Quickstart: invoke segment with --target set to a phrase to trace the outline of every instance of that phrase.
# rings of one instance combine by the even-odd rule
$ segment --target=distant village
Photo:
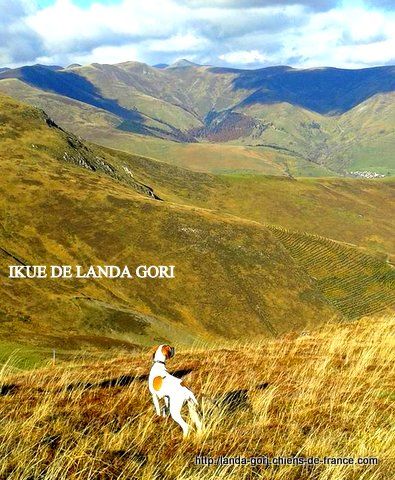
[[[382,178],[386,176],[384,174],[380,174],[376,172],[366,171],[353,171],[348,173],[354,177],[365,178],[369,179],[376,178]]]

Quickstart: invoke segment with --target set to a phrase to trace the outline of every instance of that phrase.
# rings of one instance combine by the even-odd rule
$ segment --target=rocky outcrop
[[[152,188],[142,183],[135,179],[132,171],[127,167],[120,167],[111,163],[103,156],[98,154],[97,147],[92,147],[80,138],[75,135],[65,131],[58,125],[42,110],[43,118],[48,127],[57,129],[59,133],[64,139],[65,143],[65,147],[64,151],[57,155],[58,160],[70,163],[94,172],[102,173],[130,186],[135,190],[142,194],[157,200],[162,200],[154,192]]]

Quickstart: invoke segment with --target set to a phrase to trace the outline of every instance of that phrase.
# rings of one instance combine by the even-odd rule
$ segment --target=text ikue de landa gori
[[[14,279],[51,278],[55,279],[64,278],[94,279],[101,278],[126,278],[131,279],[136,277],[144,279],[146,278],[153,279],[157,278],[164,279],[170,279],[175,278],[175,265],[140,265],[134,268],[126,265],[122,266],[110,265],[91,265],[87,267],[79,265],[74,266],[70,265],[10,265],[8,277]]]

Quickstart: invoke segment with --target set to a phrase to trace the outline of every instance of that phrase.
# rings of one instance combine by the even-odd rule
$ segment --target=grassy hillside
[[[227,176],[221,178],[223,184],[224,200],[222,201],[217,197],[218,191],[213,193],[212,197],[204,200],[203,204],[216,204],[228,212],[264,223],[279,225],[292,230],[312,233],[382,252],[393,254],[395,250],[393,235],[394,223],[392,213],[394,206],[394,179],[386,179],[375,181],[356,179],[299,179],[263,178],[259,176]]]
[[[291,156],[301,157],[314,163],[324,166],[331,171],[346,173],[357,171],[371,171],[386,175],[394,173],[393,167],[394,163],[393,158],[395,131],[395,95],[392,93],[378,94],[368,99],[341,115],[333,116],[325,116],[287,103],[267,104],[262,105],[257,103],[234,110],[253,118],[257,118],[262,123],[242,138],[236,139],[232,143],[242,143],[248,145],[261,145],[267,147],[272,144],[273,149],[281,148]]]
[[[384,255],[361,254],[356,247],[347,247],[325,239],[290,233],[295,243],[303,245],[303,256],[278,230],[249,214],[242,218],[244,209],[251,210],[254,193],[249,184],[237,183],[237,177],[219,177],[183,170],[144,158],[104,149],[88,144],[60,129],[41,111],[18,103],[7,97],[1,97],[0,158],[3,174],[0,185],[0,270],[4,281],[1,285],[0,330],[7,340],[2,346],[7,353],[11,347],[29,343],[32,347],[46,347],[37,355],[48,356],[50,348],[56,348],[61,355],[80,349],[110,349],[134,350],[153,341],[175,341],[188,345],[199,339],[212,342],[219,338],[249,338],[253,336],[275,336],[287,331],[310,328],[333,317],[352,319],[368,313],[387,309],[394,302],[388,287],[392,271]],[[124,279],[62,279],[18,280],[6,278],[9,265],[129,265],[132,269],[139,265],[176,265],[176,278],[170,280]],[[371,222],[373,231],[383,230],[376,242],[383,249],[388,243],[389,224],[379,225],[378,207],[373,206],[350,233],[356,241]],[[337,218],[323,193],[328,187],[319,183],[312,185],[313,194],[319,193],[313,207],[319,209],[326,205],[317,228],[325,229]],[[365,196],[364,182],[352,191],[353,182],[349,180],[337,186],[339,192],[348,192],[350,205]],[[283,179],[290,202],[310,184]],[[263,182],[254,187],[270,196],[281,180],[259,177]],[[368,201],[381,203],[390,193],[381,187],[381,198],[373,188]],[[310,257],[316,260],[321,255],[320,274],[306,260]],[[333,277],[333,259],[340,263],[347,261],[347,268],[340,268]],[[306,221],[305,211],[300,213],[298,222]],[[296,208],[287,218],[298,217]]]
[[[395,93],[389,93],[385,95],[376,95],[343,115],[339,120],[337,127],[339,132],[338,143],[342,145],[341,152],[344,157],[344,161],[349,171],[358,171],[364,170],[375,171],[384,174],[391,172],[393,175],[394,155],[395,113]]]
[[[197,338],[237,337],[251,334],[272,335],[293,328],[303,328],[318,318],[336,315],[335,311],[321,295],[307,274],[293,262],[287,251],[268,229],[251,221],[225,216],[201,209],[155,200],[154,192],[135,176],[117,155],[96,151],[83,144],[77,146],[72,156],[69,136],[56,127],[39,111],[2,97],[3,128],[0,155],[3,172],[1,187],[1,273],[4,280],[1,287],[1,329],[11,340],[71,349],[89,346],[131,348],[138,344],[151,343],[153,338],[174,339],[188,343]],[[176,265],[176,278],[171,280],[124,279],[114,280],[14,280],[6,278],[8,264],[124,265]]]
[[[159,69],[137,62],[126,62],[114,65],[95,64],[55,70],[38,65],[0,72],[0,90],[19,99],[44,108],[57,123],[76,134],[100,144],[152,157],[195,170],[217,173],[244,172],[300,176],[330,176],[364,170],[394,176],[393,158],[395,121],[393,96],[395,88],[394,66],[358,70],[324,69],[297,70],[287,67],[273,67],[256,70],[221,69],[194,65]]]
[[[281,226],[294,231],[307,232],[367,248],[385,254],[393,254],[395,250],[393,231],[395,227],[392,213],[394,206],[394,182],[392,178],[379,180],[327,178],[292,178],[246,174],[210,175],[204,173],[192,172],[139,156],[116,152],[116,157],[121,160],[144,182],[152,186],[161,198],[174,202],[203,207],[266,224]],[[114,154],[114,150],[104,150],[108,153]]]
[[[301,159],[296,159],[287,152],[275,151],[269,148],[248,146],[220,143],[179,143],[142,136],[106,131],[92,131],[84,132],[89,140],[102,145],[144,156],[148,156],[172,165],[199,172],[207,172],[216,174],[225,173],[238,174],[242,173],[286,176],[290,174],[299,175],[302,171],[308,176],[325,176],[329,174],[328,170]]]
[[[2,91],[8,95],[29,104],[34,105],[50,113],[51,118],[62,125],[66,130],[71,131],[70,127],[74,124],[74,131],[77,135],[82,128],[115,129],[120,122],[119,118],[114,114],[80,101],[76,100],[54,93],[41,90],[25,83],[18,79],[5,79],[0,82]]]
[[[198,171],[227,172],[253,172],[281,176],[291,174],[295,175],[320,176],[330,173],[326,168],[317,165],[298,157],[294,157],[290,152],[282,151],[271,148],[242,145],[202,143],[181,143],[135,133],[129,124],[122,122],[116,115],[77,100],[71,99],[58,94],[43,91],[28,85],[17,79],[5,79],[0,81],[0,90],[15,98],[39,107],[49,113],[53,119],[67,130],[98,144],[119,149],[136,154],[153,157],[171,164]],[[155,109],[160,108],[155,104]],[[119,127],[123,123],[123,128]]]
[[[175,359],[168,363],[169,370],[185,377],[184,381],[195,393],[202,406],[204,429],[199,435],[194,432],[183,442],[180,429],[171,419],[155,417],[146,382],[152,355],[146,351],[105,362],[66,363],[37,370],[32,373],[18,373],[6,367],[0,377],[0,407],[1,415],[0,474],[2,478],[24,480],[29,478],[56,479],[169,479],[180,478],[192,480],[269,478],[277,480],[354,479],[389,480],[393,477],[394,400],[393,317],[365,319],[352,324],[330,324],[313,334],[284,336],[270,341],[220,345],[217,349],[204,347],[178,350]],[[268,457],[271,465],[196,465],[196,456],[209,457],[214,461],[221,457]],[[274,457],[319,458],[319,465],[274,465]],[[354,459],[355,465],[323,464],[324,457]]]
[[[39,107],[49,113],[53,119],[67,130],[98,144],[119,149],[136,154],[153,157],[171,164],[198,171],[225,172],[251,172],[283,176],[287,174],[313,176],[324,176],[330,173],[327,169],[310,162],[300,157],[294,157],[292,153],[271,148],[242,145],[202,143],[181,143],[135,133],[125,122],[122,128],[117,128],[123,122],[114,114],[79,101],[57,94],[43,91],[28,85],[17,79],[5,79],[0,81],[0,90],[15,98]]]
[[[352,319],[379,311],[386,305],[395,305],[394,281],[395,272],[387,260],[392,261],[394,249],[393,236],[394,222],[392,218],[394,182],[389,180],[376,181],[341,179],[292,180],[258,176],[211,176],[174,169],[162,164],[133,156],[129,164],[131,169],[147,182],[154,186],[161,198],[203,206],[260,222],[269,228],[288,251],[298,265],[302,266],[315,281],[324,298],[348,319]]]

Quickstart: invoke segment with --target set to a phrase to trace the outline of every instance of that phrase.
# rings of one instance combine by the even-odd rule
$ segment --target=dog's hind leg
[[[175,396],[170,399],[170,414],[174,421],[178,423],[182,429],[183,431],[183,435],[185,438],[188,434],[189,429],[188,425],[184,420],[181,415],[181,412],[182,406],[184,402],[184,398]]]
[[[160,416],[161,413],[160,408],[159,401],[158,397],[154,394],[153,393],[152,397],[155,409],[157,415]]]
[[[162,415],[163,417],[167,417],[169,415],[170,411],[169,407],[170,401],[169,395],[168,397],[167,395],[163,397],[164,399],[164,405],[162,409]]]

